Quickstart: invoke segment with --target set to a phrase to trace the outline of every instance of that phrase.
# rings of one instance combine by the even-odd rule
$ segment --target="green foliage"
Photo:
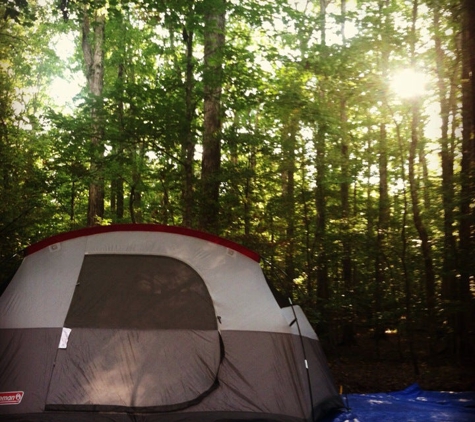
[[[2,13],[2,18],[6,21],[11,19],[18,24],[26,26],[32,26],[33,22],[36,18],[35,12],[30,8],[28,0],[6,0],[0,8],[0,13]]]
[[[215,176],[220,182],[219,223],[223,235],[259,251],[275,268],[268,273],[278,288],[304,305],[312,322],[328,332],[345,333],[351,326],[358,330],[398,328],[407,333],[427,317],[424,267],[418,231],[413,226],[407,167],[411,134],[411,104],[391,88],[390,81],[398,68],[411,66],[408,53],[414,40],[417,65],[435,80],[436,52],[433,44],[432,3],[422,4],[415,35],[411,31],[412,3],[363,1],[344,14],[331,2],[324,12],[316,2],[301,3],[245,0],[228,2],[221,96],[221,169]],[[222,2],[147,0],[139,2],[70,2],[39,9],[32,3],[10,0],[0,8],[4,18],[0,28],[0,142],[0,167],[3,173],[0,189],[1,253],[4,260],[29,243],[52,233],[87,224],[88,192],[90,182],[100,180],[105,191],[105,210],[101,222],[149,222],[182,225],[187,205],[185,187],[191,182],[192,227],[198,225],[204,105],[204,36],[207,7],[218,7]],[[449,333],[459,302],[442,297],[445,218],[442,211],[441,170],[437,157],[442,147],[437,136],[424,131],[433,121],[441,98],[434,82],[423,99],[416,175],[423,218],[428,225],[436,273],[437,324]],[[105,12],[104,85],[101,97],[92,97],[85,86],[70,110],[53,103],[48,87],[56,76],[83,72],[80,26],[85,8],[91,13]],[[452,15],[456,8],[448,3],[441,6],[439,35],[443,52],[444,82],[452,88],[453,107],[449,112],[453,127],[449,148],[454,158],[453,190],[459,196],[461,142],[456,128],[460,121],[460,96],[458,26]],[[53,45],[59,34],[74,34],[76,53],[63,63]],[[388,201],[381,201],[381,159],[387,159]],[[99,119],[103,133],[96,153],[91,146],[93,119]],[[275,267],[283,268],[291,279],[276,274]],[[389,221],[380,225],[382,205]],[[429,168],[425,168],[423,158],[429,151]],[[345,186],[349,202],[344,206]],[[378,270],[384,276],[376,283]],[[1,264],[6,275],[8,264]]]

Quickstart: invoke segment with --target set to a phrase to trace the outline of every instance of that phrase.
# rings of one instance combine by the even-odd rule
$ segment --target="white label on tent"
[[[62,349],[66,349],[67,347],[69,336],[71,332],[71,329],[64,327],[63,327],[61,336],[58,348]]]
[[[61,250],[61,245],[60,243],[56,243],[49,246],[49,251],[52,252],[56,252],[60,250]]]

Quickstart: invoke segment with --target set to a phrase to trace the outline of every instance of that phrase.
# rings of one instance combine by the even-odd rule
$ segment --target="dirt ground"
[[[414,383],[418,383],[424,390],[445,391],[475,391],[475,356],[467,361],[458,362],[443,353],[439,353],[434,357],[428,358],[424,350],[416,350],[418,363],[419,375],[415,374],[414,366],[407,351],[396,336],[392,335],[377,343],[370,337],[358,338],[356,344],[349,346],[326,347],[323,341],[324,347],[333,376],[338,387],[345,393],[356,393],[385,392],[401,390]]]

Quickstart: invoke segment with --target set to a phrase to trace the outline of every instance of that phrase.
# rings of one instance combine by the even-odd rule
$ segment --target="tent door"
[[[165,256],[115,255],[86,255],[64,326],[71,330],[67,343],[59,348],[49,388],[46,410],[163,411],[175,410],[197,403],[215,387],[221,358],[221,345],[213,303],[204,282],[196,271],[181,261]]]

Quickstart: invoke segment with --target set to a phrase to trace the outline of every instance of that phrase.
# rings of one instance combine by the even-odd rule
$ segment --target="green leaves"
[[[105,210],[102,222],[151,222],[197,226],[200,208],[205,120],[204,96],[222,86],[217,140],[222,163],[212,182],[218,182],[219,210],[217,217],[223,235],[249,244],[286,269],[293,280],[278,282],[284,291],[304,301],[314,311],[314,322],[357,321],[379,325],[400,320],[407,307],[415,315],[424,315],[423,263],[408,201],[408,158],[411,133],[411,106],[390,89],[395,70],[410,65],[411,44],[418,67],[433,79],[426,96],[421,99],[420,142],[414,158],[415,182],[420,188],[425,221],[429,223],[435,257],[444,257],[444,231],[448,225],[442,212],[441,164],[435,159],[425,171],[424,156],[430,148],[431,157],[443,153],[446,169],[443,190],[452,194],[452,205],[444,203],[445,214],[458,213],[461,143],[457,130],[460,123],[460,56],[455,5],[439,4],[438,27],[433,29],[432,3],[426,3],[413,31],[411,2],[366,0],[348,4],[345,12],[335,3],[246,0],[206,0],[77,1],[61,3],[70,20],[62,22],[52,15],[52,7],[62,16],[57,4],[41,8],[24,0],[7,0],[1,5],[0,42],[0,159],[3,172],[0,213],[9,239],[1,246],[3,255],[47,233],[87,224],[88,185],[96,178],[104,185]],[[103,51],[104,84],[102,91],[92,95],[84,88],[69,110],[54,102],[50,83],[60,76],[65,80],[86,66],[82,55],[80,26],[86,9],[91,22],[88,40],[93,42],[94,18],[100,12],[105,24]],[[220,33],[209,15],[226,6],[226,31]],[[59,34],[74,34],[69,55],[59,52]],[[226,41],[218,53],[204,44],[212,32]],[[439,114],[451,123],[443,142],[439,142]],[[436,259],[437,290],[444,277],[444,266]],[[95,152],[90,141],[98,131],[102,133]],[[424,130],[430,121],[435,126],[435,136]],[[444,98],[452,104],[439,113]]]
[[[0,8],[0,13],[3,12],[3,19],[7,21],[11,19],[15,22],[24,26],[29,27],[33,26],[33,22],[36,18],[35,12],[30,8],[28,0],[5,0],[5,1]]]

